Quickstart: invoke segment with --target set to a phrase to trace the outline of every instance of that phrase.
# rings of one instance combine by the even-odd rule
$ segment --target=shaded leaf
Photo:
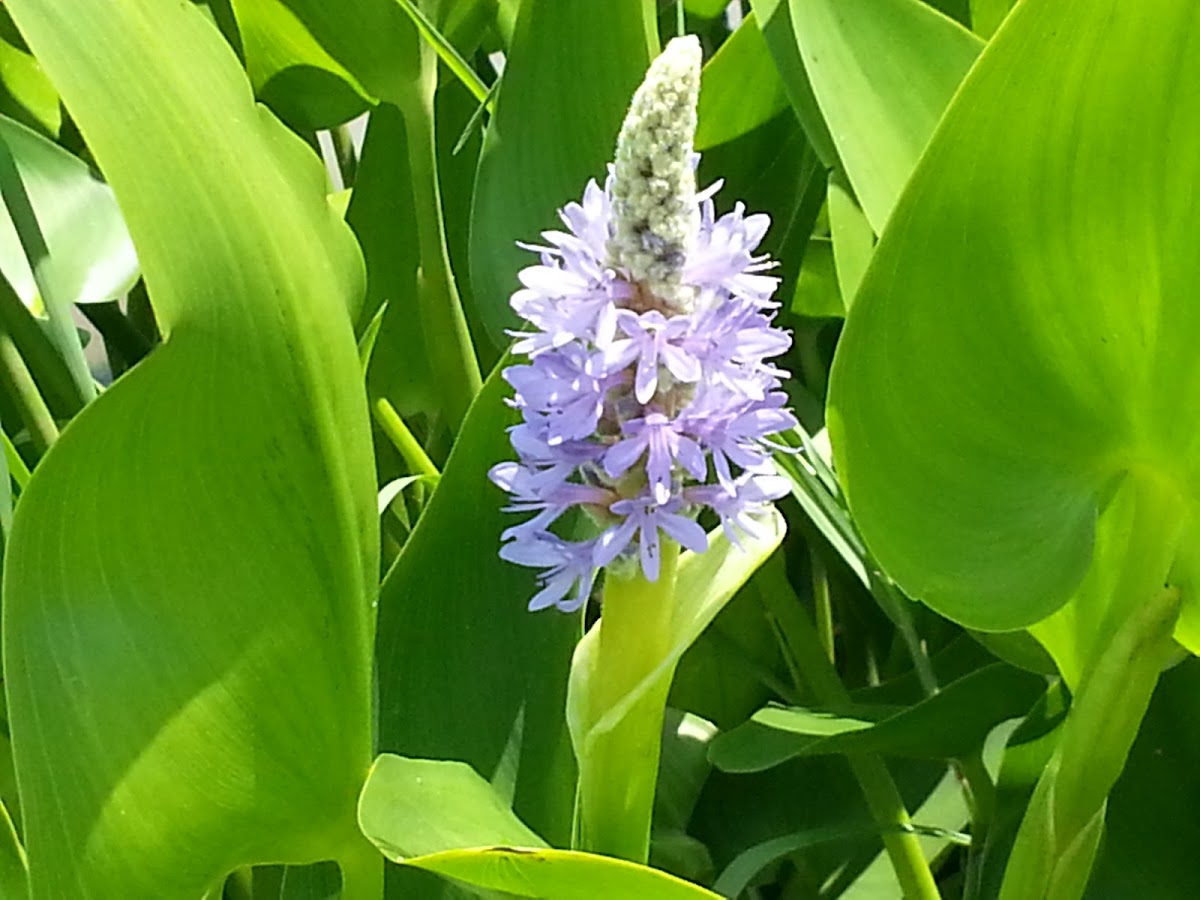
[[[514,242],[536,240],[542,230],[559,227],[553,211],[580,197],[590,177],[604,183],[606,164],[612,159],[619,125],[655,51],[655,4],[650,0],[630,0],[619,4],[563,3],[558,0],[528,0],[521,4],[497,100],[496,113],[487,128],[477,177],[470,241],[470,269],[476,315],[497,347],[508,344],[504,329],[518,325],[507,304],[517,285],[516,274],[530,256]]]
[[[556,844],[569,841],[575,777],[563,715],[569,658],[580,629],[578,617],[555,614],[533,615],[525,609],[535,590],[532,572],[499,559],[500,533],[518,519],[501,511],[505,496],[487,481],[487,469],[512,455],[506,432],[515,414],[503,401],[510,389],[497,372],[491,376],[469,413],[434,494],[381,590],[377,644],[380,691],[380,747],[407,756],[463,760],[490,778],[495,773],[515,728],[520,738],[519,774],[515,802],[518,813]]]
[[[752,14],[747,16],[703,68],[697,113],[698,123],[694,144],[697,151],[729,141],[765,123],[787,107],[788,98],[756,20]]]
[[[715,738],[710,747],[710,760],[724,771],[748,772],[770,767],[794,756],[833,753],[872,753],[916,758],[949,759],[978,748],[992,728],[1004,720],[1024,715],[1044,689],[1043,678],[1003,664],[992,664],[951,683],[936,694],[908,708],[851,709],[845,715],[823,710],[770,706],[753,715],[751,721]]]

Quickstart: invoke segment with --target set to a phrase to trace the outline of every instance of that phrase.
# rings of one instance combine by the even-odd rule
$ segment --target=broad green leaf
[[[697,113],[698,123],[694,146],[699,151],[731,140],[765,123],[787,107],[788,98],[756,20],[752,14],[746,17],[703,68]]]
[[[420,312],[424,347],[439,384],[438,394],[450,429],[457,429],[482,381],[449,260],[439,193],[434,106],[438,59],[433,49],[421,38],[412,20],[396,0],[361,0],[349,17],[338,5],[319,0],[284,0],[287,8],[325,52],[347,70],[378,101],[394,104],[401,110],[405,123],[405,147],[413,202],[408,206],[416,231],[422,277],[417,280],[416,307]]]
[[[349,120],[364,111],[374,98],[352,73],[328,52],[297,13],[283,0],[232,0],[246,61],[246,69],[257,96],[295,127],[310,130],[329,127]]]
[[[990,38],[999,27],[1015,4],[1017,0],[969,0],[972,29],[983,38]]]
[[[635,897],[639,900],[718,900],[717,894],[661,871],[614,858],[574,851],[548,849],[531,850],[501,846],[471,850],[450,851],[407,860],[406,864],[487,889],[504,892],[503,896],[530,897],[539,900],[595,900],[600,897]]]
[[[1176,94],[1174,85],[1200,82],[1200,61],[1182,50],[1198,33],[1190,2],[1159,0],[1132,13],[1125,2],[1051,3],[1029,0],[1019,5],[958,94],[878,248],[839,346],[831,379],[830,430],[854,518],[882,566],[910,593],[956,621],[985,630],[1013,630],[1047,617],[1079,588],[1091,558],[1098,514],[1112,508],[1113,547],[1134,564],[1104,579],[1141,578],[1121,588],[1125,604],[1140,604],[1162,581],[1181,538],[1174,582],[1184,588],[1184,618],[1177,636],[1196,647],[1195,539],[1177,534],[1196,493],[1197,467],[1190,413],[1200,382],[1194,350],[1200,319],[1188,297],[1200,271],[1192,246],[1199,210],[1191,202],[1192,156],[1200,152],[1200,95]],[[1065,43],[1053,37],[1067,30],[1087,38]],[[1007,111],[1019,97],[1023,112],[1016,120]]]
[[[1025,715],[1044,688],[1044,679],[1004,664],[993,664],[951,683],[936,694],[908,708],[849,710],[844,714],[823,710],[769,706],[754,715],[750,721],[716,738],[710,746],[710,760],[722,770],[739,772],[758,771],[795,756],[834,753],[871,753],[914,758],[949,759],[979,748],[992,728],[1004,720]]]
[[[249,14],[262,43],[257,54],[246,44],[247,65],[254,71],[256,87],[277,72],[299,65],[328,73],[342,80],[365,100],[399,103],[412,95],[421,76],[422,46],[416,28],[396,0],[357,0],[351,16],[339,5],[317,0],[232,0],[242,28],[243,17]],[[250,63],[256,57],[261,58],[252,68]]]
[[[514,242],[535,241],[542,230],[560,227],[554,211],[580,196],[589,178],[604,183],[606,164],[612,159],[617,133],[631,98],[657,48],[654,27],[655,4],[650,0],[626,0],[620,3],[564,3],[559,0],[525,0],[520,7],[494,115],[486,132],[476,183],[470,242],[470,270],[476,313],[497,347],[508,343],[504,331],[518,323],[507,303],[518,284],[516,274],[532,257]]]
[[[453,878],[478,887],[547,900],[571,900],[601,897],[636,897],[648,900],[686,900],[717,896],[701,888],[658,871],[611,858],[576,852],[550,849],[540,837],[521,822],[489,783],[465,763],[407,758],[386,754],[377,759],[363,788],[359,806],[359,822],[364,834],[391,860]]]
[[[348,309],[362,288],[362,263],[349,231],[325,202],[325,174],[308,148],[254,102],[237,60],[218,32],[189,4],[119,0],[99,6],[83,0],[11,0],[6,4],[61,93],[122,206],[166,342],[79,415],[42,462],[18,506],[4,574],[4,660],[33,898],[195,898],[236,867],[259,861],[309,862],[338,854],[354,831],[354,803],[370,758],[370,605],[377,572],[377,526],[368,423]],[[121,510],[122,528],[112,529],[112,510]]]
[[[380,692],[379,745],[384,750],[416,757],[460,759],[490,778],[495,774],[515,727],[521,738],[515,806],[519,814],[550,840],[564,844],[569,840],[575,778],[563,713],[570,654],[580,631],[579,617],[554,613],[532,614],[525,608],[535,592],[533,572],[499,559],[500,533],[521,519],[502,511],[506,496],[486,480],[489,467],[513,456],[505,429],[514,423],[514,412],[503,402],[510,390],[497,372],[490,378],[468,415],[434,494],[381,590],[377,643]]]
[[[832,135],[844,169],[874,231],[881,234],[899,196],[955,90],[983,46],[979,39],[955,22],[918,0],[788,0],[796,40],[814,93]]]

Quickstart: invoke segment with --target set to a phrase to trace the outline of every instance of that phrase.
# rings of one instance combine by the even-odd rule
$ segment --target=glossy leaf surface
[[[352,833],[354,804],[370,753],[370,613],[378,543],[368,426],[348,308],[362,288],[362,263],[348,230],[325,201],[325,174],[309,149],[254,103],[238,62],[219,33],[191,4],[19,0],[6,4],[64,97],[122,205],[166,343],[80,414],[41,464],[19,504],[4,575],[4,663],[34,898],[195,898],[235,866],[257,861],[306,862],[335,855]],[[122,510],[122,528],[107,527],[113,509]]]
[[[1096,518],[1125,474],[1188,507],[1196,495],[1198,465],[1193,410],[1200,381],[1194,350],[1200,319],[1190,298],[1200,267],[1191,246],[1198,223],[1192,160],[1200,150],[1200,95],[1175,88],[1200,81],[1200,67],[1187,48],[1200,32],[1191,3],[1173,0],[1147,4],[1032,2],[1020,3],[958,95],[875,254],[837,353],[831,385],[831,435],[853,512],[875,555],[908,592],[962,623],[988,630],[1021,628],[1054,612],[1078,587],[1090,563]],[[1192,645],[1194,605],[1185,593],[1183,637]],[[1139,514],[1169,533],[1171,524],[1147,508]],[[1195,555],[1187,538],[1177,563]],[[1054,37],[1068,30],[1078,38],[1064,43]]]
[[[875,232],[880,234],[950,98],[981,49],[982,41],[920,0],[789,0],[791,19],[806,72],[850,182]]]

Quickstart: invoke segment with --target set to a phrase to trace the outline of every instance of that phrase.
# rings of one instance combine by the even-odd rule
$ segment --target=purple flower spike
[[[580,203],[569,203],[559,214],[567,231],[544,231],[542,246],[521,245],[539,254],[539,262],[522,270],[510,305],[532,330],[517,332],[513,353],[529,359],[504,371],[523,421],[509,432],[518,461],[496,464],[488,475],[512,497],[506,510],[532,515],[503,532],[502,559],[541,570],[530,609],[576,610],[589,598],[598,570],[615,563],[639,567],[647,581],[659,579],[664,538],[698,554],[707,550],[708,537],[695,518],[705,507],[713,511],[732,542],[756,531],[755,517],[788,489],[770,464],[771,435],[796,425],[779,385],[786,374],[770,362],[790,349],[790,336],[772,325],[776,278],[765,274],[774,264],[757,250],[770,224],[767,215],[746,213],[742,203],[718,218],[713,198],[720,183],[697,193],[692,145],[700,56],[696,39],[675,39],[654,65],[636,96],[618,142],[617,159],[603,188],[591,180]],[[552,530],[563,515],[576,508],[587,512],[576,524],[594,524],[591,538],[569,541]]]

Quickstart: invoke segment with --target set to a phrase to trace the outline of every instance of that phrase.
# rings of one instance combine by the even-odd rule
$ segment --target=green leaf
[[[1015,4],[1017,0],[969,0],[972,27],[975,32],[985,39],[991,37],[999,27]]]
[[[1038,621],[1058,609],[1080,585],[1092,556],[1097,516],[1109,506],[1121,478],[1160,499],[1114,515],[1112,553],[1139,542],[1131,560],[1151,584],[1170,564],[1180,512],[1167,507],[1195,496],[1197,459],[1190,443],[1193,399],[1200,386],[1194,351],[1200,328],[1195,306],[1186,299],[1200,272],[1191,237],[1199,223],[1195,207],[1152,199],[1185,197],[1192,182],[1191,151],[1200,152],[1200,97],[1176,96],[1173,86],[1200,79],[1200,63],[1180,49],[1198,33],[1189,2],[1163,0],[1130,17],[1119,2],[1054,4],[1031,0],[1018,6],[958,95],[879,246],[841,340],[832,372],[829,421],[839,468],[857,524],[881,564],[907,591],[956,621],[984,630],[1013,630]],[[1185,597],[1180,639],[1195,648],[1200,604],[1195,604],[1195,537],[1184,537],[1176,561]],[[1089,39],[1067,46],[1052,37],[1066,28]],[[1017,97],[1023,108],[1018,120],[1006,111]],[[1127,604],[1149,599],[1124,589]]]
[[[4,576],[4,663],[33,897],[195,898],[234,868],[257,861],[308,862],[337,855],[355,832],[354,803],[370,756],[370,605],[377,572],[377,519],[367,414],[348,310],[362,286],[362,263],[349,231],[325,202],[325,174],[309,149],[253,101],[239,64],[221,36],[192,5],[122,0],[98,6],[84,0],[10,0],[7,6],[59,89],[122,206],[166,342],[80,414],[42,461],[18,506]],[[122,528],[110,528],[114,509],[121,512]]]
[[[470,884],[520,897],[537,898],[541,900],[594,900],[599,897],[635,897],[641,900],[718,900],[718,895],[698,886],[661,871],[610,857],[565,850],[529,850],[507,847],[493,847],[477,850],[452,851],[406,860],[407,864]]]
[[[727,0],[683,0],[685,9],[691,14],[703,18],[709,19],[717,17],[725,10],[728,5]]]
[[[746,17],[703,68],[698,108],[698,124],[694,145],[697,152],[726,142],[749,132],[768,121],[787,107],[788,98],[756,20],[753,14]]]
[[[954,92],[982,48],[982,42],[963,27],[918,0],[789,0],[795,36],[808,76],[850,182],[875,233],[881,234],[898,198]]]
[[[362,113],[375,99],[353,74],[329,53],[296,12],[283,0],[232,0],[246,61],[246,69],[257,96],[293,126],[310,131],[342,123]]]
[[[833,172],[829,180],[827,206],[833,253],[839,289],[844,307],[850,309],[873,252],[875,241],[871,227],[862,210],[851,195],[841,173]]]
[[[625,896],[659,900],[716,897],[708,891],[658,871],[614,859],[576,852],[549,849],[544,841],[516,817],[491,785],[465,763],[407,758],[386,754],[378,757],[364,785],[359,806],[359,822],[363,832],[389,859],[492,890],[504,891],[518,896],[562,900]]]
[[[12,153],[50,254],[46,273],[59,302],[66,304],[104,302],[124,295],[139,277],[137,256],[111,188],[91,175],[87,165],[45,138],[14,121],[0,115],[0,137]],[[26,258],[10,213],[0,215],[0,270],[27,306],[37,309],[38,293],[30,260]]]
[[[788,0],[751,0],[751,7],[795,113],[803,128],[809,142],[827,169],[841,167],[837,149],[822,114],[795,40]]]
[[[359,323],[371,318],[383,303],[387,303],[368,369],[369,395],[388,399],[403,417],[436,408],[436,399],[417,303],[417,271],[419,263],[416,227],[411,211],[413,203],[403,116],[395,106],[382,103],[371,114],[347,218],[362,248],[367,268],[367,293]]]
[[[468,414],[434,494],[381,590],[377,644],[380,693],[379,745],[405,756],[460,759],[492,778],[515,731],[521,748],[515,805],[519,813],[552,842],[568,842],[574,799],[575,774],[563,714],[570,655],[581,629],[578,617],[556,614],[533,615],[525,608],[535,592],[533,572],[499,559],[500,533],[520,519],[502,511],[506,495],[489,484],[486,473],[491,466],[513,456],[505,428],[514,423],[514,411],[504,403],[510,389],[496,370]]]
[[[838,284],[832,241],[826,237],[813,237],[809,241],[789,308],[793,314],[814,318],[843,318],[845,310]]]
[[[247,63],[257,88],[276,73],[298,65],[336,76],[364,100],[400,103],[410,97],[421,77],[422,44],[415,26],[396,0],[357,0],[352,16],[339,7],[319,0],[232,0],[244,35]],[[250,23],[260,44],[252,45],[245,35],[247,28],[243,21]]]
[[[535,241],[541,231],[557,227],[555,210],[580,197],[589,178],[604,182],[606,163],[612,159],[619,125],[656,49],[653,0],[632,0],[620,3],[563,3],[558,0],[528,0],[521,4],[497,100],[496,112],[487,129],[477,177],[470,244],[470,270],[476,312],[496,346],[508,344],[504,329],[516,327],[517,320],[508,307],[508,299],[518,285],[516,272],[536,259],[516,246],[516,240]]]
[[[490,784],[478,775],[472,767],[462,762],[408,758],[384,753],[376,759],[364,785],[359,803],[358,816],[361,830],[389,858],[397,861],[442,851],[499,844],[545,849],[546,842],[521,822]]]
[[[0,9],[0,113],[50,136],[56,136],[61,126],[61,107],[58,93],[45,74],[40,64],[30,53],[6,10]]]
[[[831,711],[769,706],[752,716],[751,721],[715,738],[709,749],[713,764],[724,771],[741,772],[759,771],[793,757],[837,753],[874,753],[912,758],[949,759],[977,749],[992,728],[1004,720],[1024,715],[1044,689],[1043,678],[1000,663],[987,666],[950,684],[936,694],[908,708],[852,709],[841,715]]]

